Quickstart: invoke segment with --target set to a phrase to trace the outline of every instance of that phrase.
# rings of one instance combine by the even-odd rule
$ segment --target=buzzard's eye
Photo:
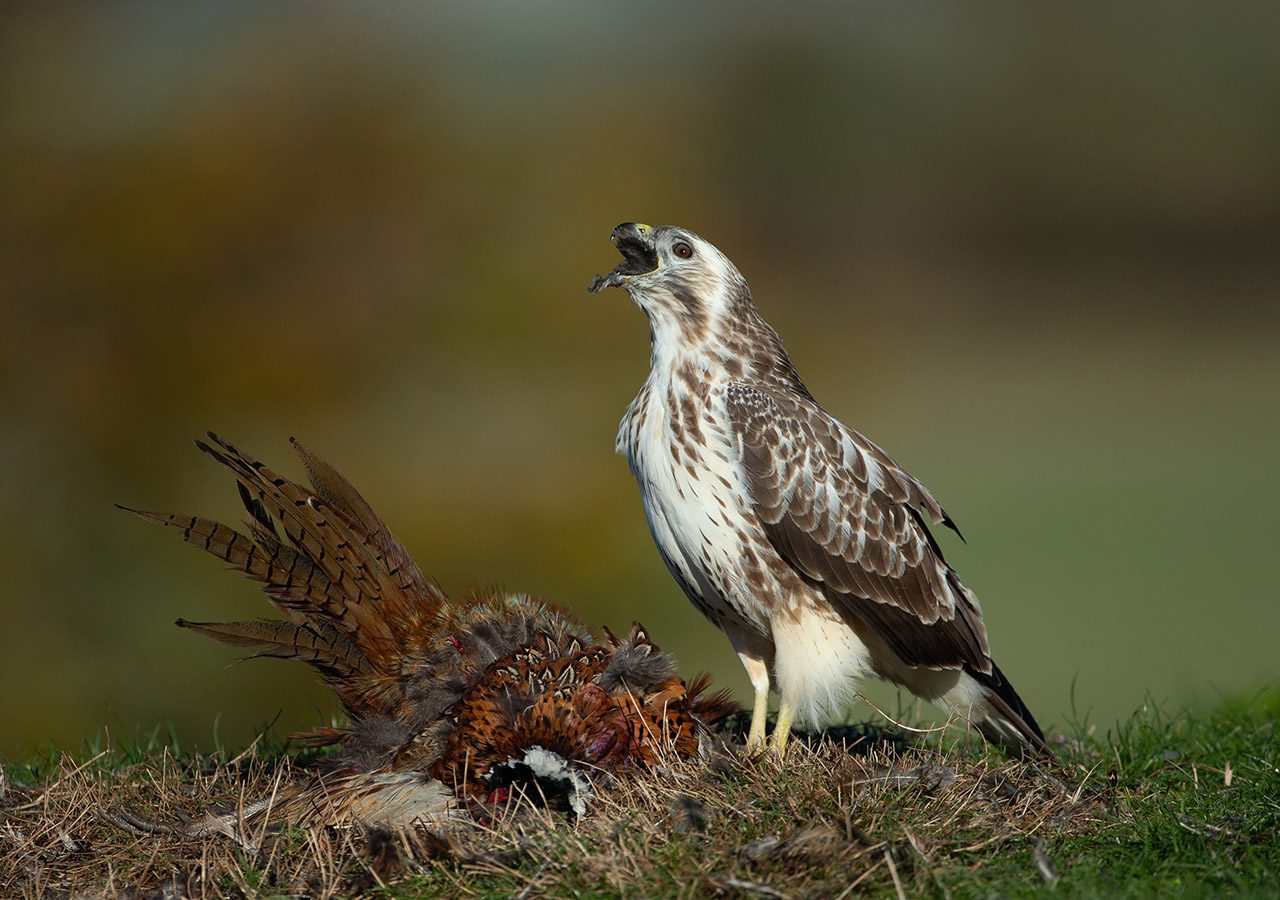
[[[683,242],[678,242],[673,245],[672,250],[677,257],[684,259],[692,258],[693,250],[689,243]]]

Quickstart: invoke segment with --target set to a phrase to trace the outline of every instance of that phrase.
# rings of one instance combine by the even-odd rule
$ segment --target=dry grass
[[[9,787],[0,805],[0,893],[7,897],[95,893],[176,896],[295,894],[324,897],[385,889],[394,895],[424,894],[550,896],[841,896],[857,891],[948,893],[940,872],[978,864],[996,854],[1015,854],[1034,883],[1057,876],[1036,840],[1043,836],[1086,836],[1122,819],[1080,767],[1062,767],[1052,774],[973,749],[898,749],[886,744],[863,755],[826,739],[811,746],[795,741],[785,764],[720,751],[701,761],[671,761],[655,770],[600,785],[586,815],[576,820],[516,797],[487,821],[462,820],[402,833],[350,828],[255,826],[242,815],[250,804],[275,795],[301,775],[296,762],[250,751],[223,763],[161,752],[128,762],[108,751],[79,761],[64,755],[37,787]],[[188,827],[212,811],[230,814],[220,830],[191,837]]]

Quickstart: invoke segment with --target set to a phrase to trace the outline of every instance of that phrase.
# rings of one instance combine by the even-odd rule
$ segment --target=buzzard
[[[946,561],[927,524],[955,527],[930,491],[869,439],[838,421],[818,404],[799,376],[777,332],[760,316],[743,275],[716,247],[684,228],[625,223],[614,229],[611,239],[624,259],[607,276],[597,276],[589,291],[622,286],[649,319],[652,353],[650,374],[621,421],[617,442],[639,484],[646,518],[663,560],[694,606],[726,634],[743,663],[755,693],[748,746],[763,746],[769,688],[781,696],[772,747],[782,755],[793,721],[823,724],[851,706],[859,679],[875,675],[970,721],[990,741],[1015,754],[1049,754],[1040,727],[992,658],[979,603]]]

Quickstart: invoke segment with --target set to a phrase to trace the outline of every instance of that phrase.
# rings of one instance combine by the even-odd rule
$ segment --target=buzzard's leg
[[[766,721],[770,683],[770,673],[773,657],[773,646],[769,640],[754,633],[744,631],[727,624],[721,624],[741,661],[754,691],[753,713],[747,741],[748,752],[763,749],[765,743]]]
[[[780,700],[777,718],[773,734],[772,750],[779,759],[784,758],[786,745],[790,734],[794,712],[794,706],[790,699],[784,695]]]
[[[740,651],[739,656],[754,690],[754,699],[752,717],[747,740],[747,750],[754,752],[763,748],[765,741],[766,723],[769,689],[769,674],[767,664],[762,660],[751,657],[747,652]]]

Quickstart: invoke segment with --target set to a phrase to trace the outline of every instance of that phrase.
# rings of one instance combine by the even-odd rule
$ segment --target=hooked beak
[[[651,226],[639,223],[629,222],[618,225],[612,232],[611,240],[624,259],[607,275],[596,275],[588,289],[589,293],[597,293],[605,288],[623,286],[628,278],[656,271],[659,265],[654,240],[654,230]]]

